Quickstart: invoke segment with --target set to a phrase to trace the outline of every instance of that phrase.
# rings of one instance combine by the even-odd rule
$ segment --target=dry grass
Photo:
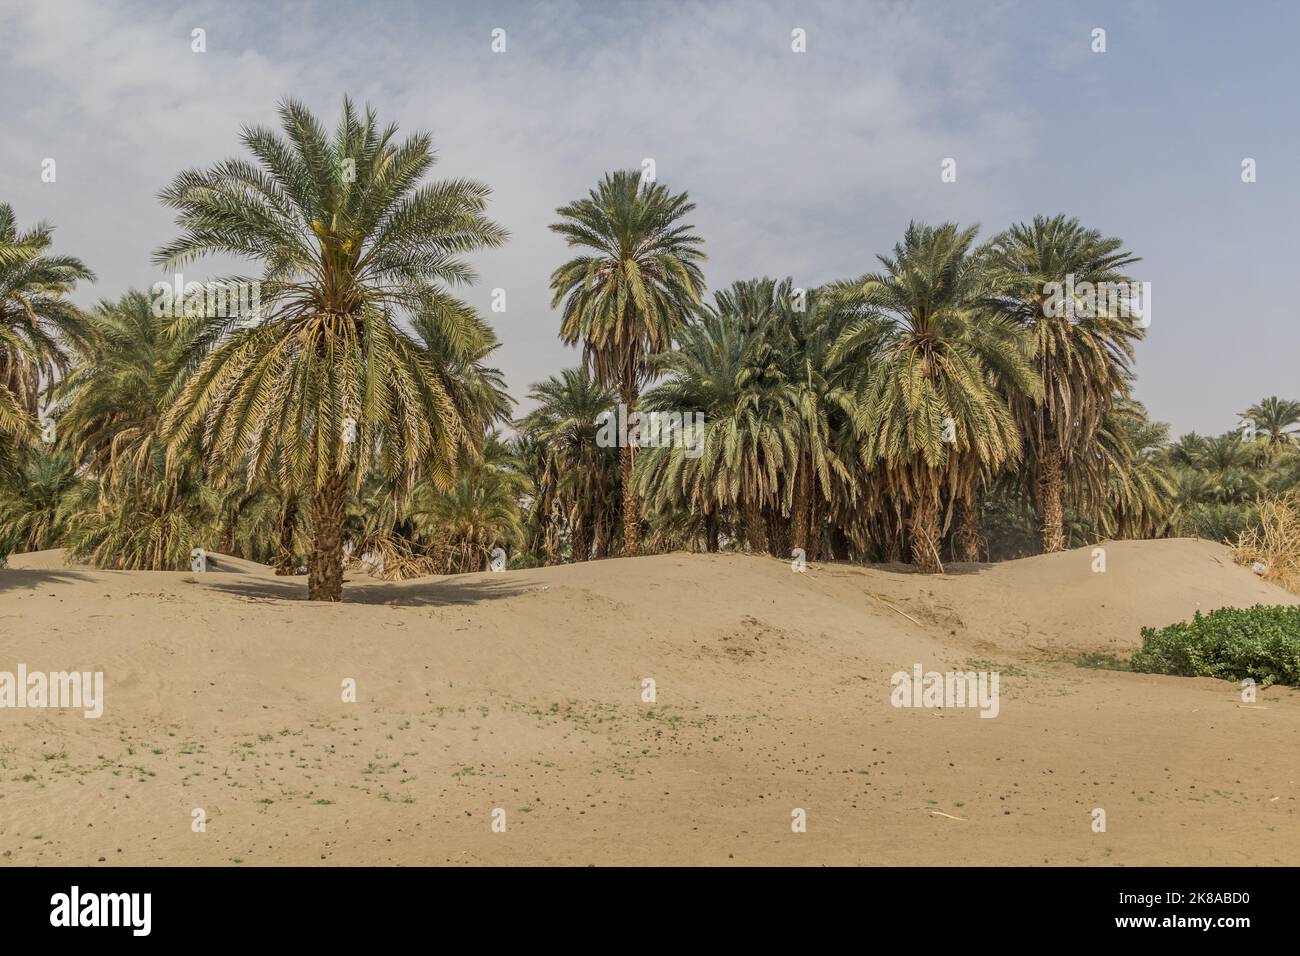
[[[1258,502],[1259,525],[1240,535],[1233,549],[1234,558],[1238,563],[1249,566],[1259,563],[1265,567],[1262,577],[1300,595],[1300,491],[1283,494],[1263,496]]]
[[[413,548],[409,541],[397,535],[381,534],[373,536],[367,543],[360,558],[355,558],[353,564],[359,566],[372,576],[385,581],[399,581],[445,573],[447,561],[444,555],[427,553]]]

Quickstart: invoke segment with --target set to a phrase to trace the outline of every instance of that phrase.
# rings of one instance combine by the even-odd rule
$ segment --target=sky
[[[507,245],[472,257],[478,280],[458,293],[490,318],[503,344],[493,358],[525,412],[528,387],[581,357],[558,341],[559,315],[550,309],[549,276],[571,253],[549,227],[559,206],[586,194],[604,172],[654,159],[658,181],[691,194],[711,291],[743,278],[791,276],[803,288],[868,272],[914,220],[981,225],[982,239],[1036,214],[1076,216],[1142,257],[1131,273],[1151,285],[1151,327],[1138,352],[1136,394],[1175,434],[1233,429],[1242,410],[1268,394],[1300,399],[1300,323],[1291,286],[1300,265],[1300,57],[1300,4],[1289,2],[835,2],[413,2],[162,3],[127,0],[0,0],[0,201],[14,206],[21,227],[43,220],[55,225],[55,250],[81,257],[99,276],[75,296],[84,305],[165,279],[149,257],[178,230],[156,195],[178,172],[242,154],[240,127],[275,124],[276,103],[286,95],[302,100],[332,129],[345,94],[376,107],[381,122],[432,133],[439,160],[434,177],[471,177],[492,187],[489,214],[512,233]],[[186,268],[187,282],[230,271],[228,262]],[[490,312],[493,289],[505,289],[505,312]],[[955,160],[956,182],[943,182],[943,160]],[[1254,159],[1255,182],[1243,182],[1242,163]],[[805,52],[791,49],[794,30],[804,30]],[[504,30],[505,51],[493,51],[493,31]],[[1097,29],[1105,30],[1105,52],[1093,52]],[[206,50],[192,49],[199,28]],[[42,179],[53,158],[55,181]]]

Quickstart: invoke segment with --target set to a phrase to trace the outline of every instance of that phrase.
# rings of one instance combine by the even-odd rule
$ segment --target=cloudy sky
[[[84,304],[162,279],[148,257],[175,229],[155,195],[178,171],[238,154],[241,125],[273,122],[279,97],[301,98],[331,125],[345,93],[376,106],[382,120],[433,132],[442,176],[471,176],[492,186],[491,214],[513,233],[508,245],[475,258],[480,281],[463,295],[486,312],[493,287],[507,291],[507,312],[491,315],[503,344],[496,357],[516,397],[578,356],[558,342],[546,284],[567,250],[547,228],[556,207],[585,193],[604,171],[655,161],[659,180],[691,194],[710,258],[706,271],[711,288],[756,275],[791,276],[803,287],[863,273],[914,219],[981,224],[983,237],[1037,213],[1067,213],[1124,241],[1142,259],[1134,275],[1153,284],[1152,328],[1138,355],[1138,396],[1177,432],[1228,430],[1245,407],[1268,393],[1300,399],[1300,322],[1293,283],[1299,267],[1300,71],[1292,46],[1300,31],[1300,5],[1288,2],[861,2],[446,2],[157,3],[126,0],[0,0],[0,200],[14,205],[21,224],[54,222],[58,249],[86,259],[100,279],[78,295]],[[956,159],[957,182],[941,182],[941,162]],[[1256,161],[1257,182],[1241,182],[1245,157]],[[194,29],[206,31],[206,53],[191,51]],[[806,53],[790,49],[795,28],[806,31]],[[1091,52],[1095,28],[1105,29],[1106,52]],[[57,181],[41,181],[46,158],[56,160]],[[506,52],[492,52],[492,32],[505,30]]]

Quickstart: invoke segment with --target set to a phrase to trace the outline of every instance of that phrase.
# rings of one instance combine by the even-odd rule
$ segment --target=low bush
[[[1263,687],[1274,683],[1300,685],[1300,606],[1257,606],[1247,609],[1224,608],[1208,614],[1197,613],[1192,621],[1142,630],[1143,648],[1133,656],[1129,666],[1135,671],[1182,676],[1204,676],[1237,681],[1250,677]]]

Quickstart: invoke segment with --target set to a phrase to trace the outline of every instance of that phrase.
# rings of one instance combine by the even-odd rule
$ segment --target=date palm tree
[[[1243,413],[1242,417],[1253,424],[1257,432],[1266,439],[1268,453],[1271,459],[1285,445],[1300,442],[1300,401],[1283,400],[1275,396],[1271,396],[1252,406]]]
[[[1128,395],[1134,343],[1142,337],[1142,327],[1120,307],[1077,308],[1078,302],[1063,302],[1060,290],[1068,285],[1077,290],[1105,283],[1128,283],[1125,268],[1139,259],[1124,250],[1122,241],[1083,227],[1078,220],[1059,215],[1013,226],[992,240],[983,264],[997,311],[1021,327],[1028,339],[1031,359],[1045,389],[1040,397],[1021,396],[1011,403],[1028,447],[1026,472],[1037,501],[1044,552],[1064,550],[1064,491],[1066,471],[1085,474],[1099,484],[1105,478],[1094,470],[1098,460],[1092,450],[1095,436],[1113,402]],[[1128,305],[1127,297],[1120,297],[1120,305]]]
[[[1083,500],[1095,516],[1098,529],[1106,537],[1152,537],[1162,532],[1176,517],[1178,486],[1173,472],[1163,461],[1159,453],[1168,443],[1168,425],[1149,420],[1144,406],[1135,400],[1125,399],[1116,402],[1108,412],[1096,434],[1096,452],[1105,461],[1107,480],[1102,494],[1092,501]]]
[[[461,359],[480,351],[486,329],[472,310],[447,290],[476,278],[462,256],[504,242],[508,234],[485,216],[489,187],[464,179],[422,182],[435,162],[429,134],[417,133],[398,143],[396,126],[379,127],[373,109],[360,115],[346,98],[339,123],[331,136],[303,104],[287,99],[278,108],[283,136],[268,128],[246,128],[240,138],[254,160],[228,159],[206,171],[183,171],[162,194],[163,203],[176,210],[183,234],[157,251],[154,261],[171,270],[209,254],[233,255],[261,263],[260,287],[261,315],[208,316],[195,348],[206,349],[163,425],[171,456],[192,445],[199,448],[219,481],[238,473],[253,481],[267,479],[274,465],[275,480],[287,494],[303,488],[310,502],[309,599],[338,601],[342,591],[343,530],[349,491],[359,486],[373,458],[396,486],[409,488],[422,468],[443,488],[451,484],[458,455],[482,442],[480,423],[466,420],[476,406],[459,379]]]
[[[543,463],[535,507],[541,508],[544,519],[549,519],[553,511],[558,511],[563,525],[569,529],[572,560],[587,561],[598,538],[607,535],[617,516],[617,472],[611,466],[615,450],[598,447],[599,418],[612,412],[617,399],[614,391],[598,384],[584,367],[567,369],[533,386],[528,396],[538,406],[517,424],[521,431],[541,442]],[[558,559],[553,542],[546,558],[551,563]],[[555,535],[546,535],[545,540],[554,542]]]
[[[38,446],[34,453],[26,456],[20,480],[10,488],[0,487],[0,560],[8,553],[41,550],[60,546],[67,529],[66,504],[81,483],[69,455],[64,451],[46,449]]]
[[[560,337],[567,344],[584,343],[584,360],[601,386],[616,388],[629,414],[635,410],[646,373],[646,356],[668,349],[679,329],[699,303],[705,282],[698,263],[703,260],[702,240],[684,220],[695,208],[685,192],[673,194],[662,184],[641,181],[638,171],[617,171],[606,175],[588,195],[556,210],[562,220],[550,226],[573,247],[584,251],[551,274],[552,308],[563,304]],[[624,555],[637,555],[641,538],[641,504],[632,475],[636,449],[630,445],[619,451],[623,493]]]
[[[68,450],[75,464],[111,481],[123,470],[138,471],[144,468],[158,439],[158,427],[178,391],[193,327],[189,320],[169,321],[155,315],[151,299],[143,292],[132,290],[115,300],[104,300],[85,314],[85,325],[92,340],[80,349],[75,366],[51,391],[56,403],[59,447]]]
[[[79,281],[94,281],[94,275],[78,258],[50,254],[54,230],[45,222],[20,232],[12,206],[0,202],[0,476],[18,467],[18,447],[35,437],[41,390],[68,369],[71,350],[87,339],[81,314],[68,297]]]
[[[713,302],[679,332],[680,347],[653,357],[650,367],[665,380],[646,395],[645,406],[652,411],[704,414],[704,430],[697,457],[682,444],[646,449],[636,471],[639,491],[647,496],[658,519],[676,512],[689,514],[701,521],[708,551],[716,550],[721,522],[729,523],[752,551],[772,548],[772,516],[790,505],[783,498],[783,479],[796,473],[799,457],[795,396],[780,374],[771,337],[773,317],[781,307],[781,295],[789,290],[768,279],[743,280],[715,293]]]
[[[839,295],[890,325],[863,381],[859,414],[863,464],[869,469],[883,463],[888,490],[906,506],[912,565],[927,573],[940,572],[941,508],[943,497],[955,498],[975,473],[994,472],[1020,457],[1021,436],[1001,390],[1009,386],[1030,396],[1041,395],[1041,384],[1000,319],[981,311],[979,263],[970,252],[977,228],[960,229],[952,223],[934,227],[912,222],[891,256],[879,256],[883,269],[841,287]],[[834,362],[863,333],[848,330],[830,355]]]
[[[449,487],[440,490],[427,481],[418,486],[408,516],[419,536],[435,540],[444,556],[444,572],[453,574],[487,570],[494,550],[500,548],[508,554],[518,549],[525,535],[520,518],[519,498],[526,485],[526,478],[503,459],[503,446],[479,460],[469,462],[460,469]]]

